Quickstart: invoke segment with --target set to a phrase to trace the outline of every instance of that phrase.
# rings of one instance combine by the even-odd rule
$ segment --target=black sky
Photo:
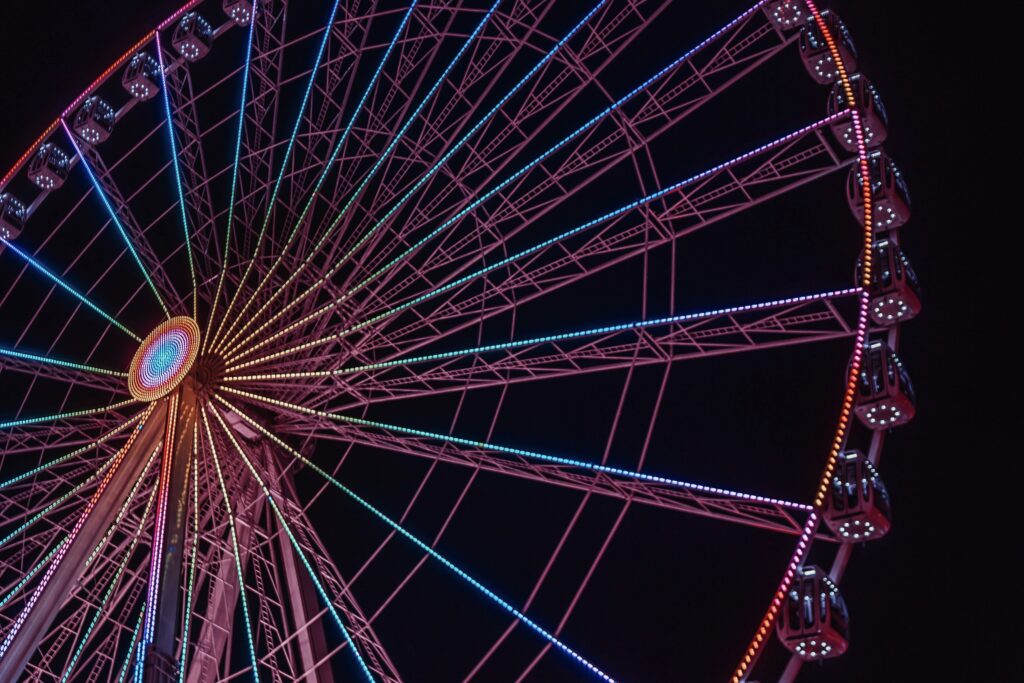
[[[896,521],[891,536],[855,553],[842,587],[852,610],[853,643],[847,657],[821,667],[805,667],[805,680],[858,681],[935,680],[1002,680],[1012,669],[988,634],[1009,610],[999,586],[1014,583],[1015,568],[1003,564],[1001,547],[1013,543],[1014,535],[997,533],[1003,513],[999,480],[1009,479],[1008,464],[1020,457],[1007,427],[1012,382],[1006,311],[1016,307],[1006,286],[1007,234],[1020,231],[1017,214],[1000,210],[1010,178],[1019,182],[1020,170],[1008,168],[1013,138],[998,114],[994,91],[1019,82],[1019,76],[1003,81],[993,69],[1005,56],[987,33],[992,19],[979,12],[932,6],[923,12],[921,3],[847,0],[833,3],[848,23],[859,48],[863,68],[884,95],[892,123],[886,147],[908,177],[915,211],[902,240],[924,287],[924,313],[905,327],[900,353],[912,373],[919,402],[917,419],[892,437],[881,468],[894,498]],[[16,0],[0,7],[0,63],[4,72],[0,113],[0,167],[5,169],[90,80],[178,4],[174,1],[57,2],[50,0]],[[694,600],[705,611],[685,634],[719,618],[715,605],[730,603],[727,586],[753,570],[775,578],[782,566],[729,549],[728,580],[715,585],[718,595]],[[620,628],[616,648],[643,656],[650,643],[632,639],[630,628]],[[702,553],[715,552],[716,529],[694,524]],[[718,643],[726,662],[742,649],[743,642]],[[630,517],[635,534],[644,538],[643,520],[657,525],[657,517]],[[655,667],[644,680],[666,680],[664,671]],[[759,410],[754,400],[736,405],[738,412]],[[652,609],[669,629],[672,614]],[[608,561],[627,563],[631,555],[620,553]],[[731,630],[746,634],[754,621]],[[722,389],[714,398],[728,401],[730,393]],[[579,639],[580,650],[588,652],[586,639]]]

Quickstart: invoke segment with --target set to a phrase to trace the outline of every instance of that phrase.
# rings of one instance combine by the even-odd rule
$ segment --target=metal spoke
[[[133,398],[103,407],[64,412],[52,415],[31,417],[5,421],[0,423],[0,430],[5,430],[10,428],[46,422],[52,422],[68,418],[78,417],[102,414],[111,412],[140,402]]]
[[[592,663],[474,578],[396,522],[349,489],[328,473],[250,418],[247,422],[276,444],[357,502],[390,527],[422,550],[503,609],[508,612],[563,653],[603,680],[614,683],[613,679]]]
[[[80,292],[54,273],[41,263],[1,235],[0,241],[8,250],[17,255],[28,264],[102,317],[136,341],[141,343],[142,339],[119,321],[106,312]]]

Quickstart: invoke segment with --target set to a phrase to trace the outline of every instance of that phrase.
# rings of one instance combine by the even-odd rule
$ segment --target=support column
[[[165,447],[162,456],[160,485],[164,509],[158,509],[157,523],[161,525],[163,548],[153,548],[154,556],[159,553],[159,576],[151,576],[149,580],[158,582],[150,588],[156,596],[155,614],[145,620],[153,625],[152,640],[146,653],[143,680],[147,683],[172,683],[177,680],[177,669],[175,657],[175,642],[180,622],[181,582],[189,488],[187,484],[191,465],[194,434],[198,415],[198,401],[194,383],[191,377],[183,381],[176,395],[176,413],[166,422]]]

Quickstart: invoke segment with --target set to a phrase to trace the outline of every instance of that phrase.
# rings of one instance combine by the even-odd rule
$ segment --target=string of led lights
[[[197,317],[198,303],[198,288],[190,235],[183,183],[182,182],[175,133],[175,125],[170,100],[169,90],[167,86],[166,72],[159,30],[155,34],[156,49],[162,86],[161,90],[166,119],[168,141],[172,162],[184,237],[184,241],[192,284],[192,304],[193,318]]]
[[[41,363],[108,376],[119,377],[127,377],[127,373],[124,372],[95,366],[56,359],[46,356],[0,347],[0,356],[4,356]]]
[[[329,37],[331,33],[330,28],[334,23],[340,0],[334,0],[330,14],[326,23],[326,28],[314,61],[302,100],[297,112],[291,135],[280,165],[280,169],[272,191],[268,199],[265,215],[257,237],[252,257],[248,260],[244,272],[212,339],[214,345],[220,335],[224,324],[229,318],[238,296],[244,288],[260,250],[280,188],[303,118]]]
[[[228,212],[225,227],[225,233],[223,257],[214,295],[210,304],[211,308],[202,341],[202,351],[205,351],[222,290],[227,268],[227,262],[233,225],[238,179],[238,174],[245,117],[246,104],[254,34],[258,9],[258,0],[253,0],[247,42],[237,126],[235,140],[235,146],[228,206]]]
[[[305,568],[319,595],[334,620],[355,657],[361,670],[366,678],[372,683],[374,678],[353,640],[349,630],[338,614],[331,600],[312,567],[309,561],[267,486],[238,442],[232,431],[221,416],[219,412],[211,407],[210,411],[221,425],[223,431],[250,472],[254,480],[260,488],[272,510],[275,514],[300,560]]]
[[[236,319],[243,320],[242,326],[219,347],[229,354],[233,343],[255,319],[261,316],[280,292],[287,288],[306,268],[314,255],[318,252],[362,192],[383,165],[409,128],[417,119],[422,111],[487,23],[502,0],[496,0],[464,42],[458,51],[413,111],[354,191],[335,219],[313,247],[304,262],[291,273],[285,281],[259,309],[247,320],[241,315]],[[254,300],[283,260],[308,212],[319,193],[320,188],[347,138],[366,101],[416,5],[415,0],[409,7],[353,113],[314,187],[312,194],[295,224],[279,255],[253,291],[250,301]]]
[[[338,422],[418,436],[434,440],[483,449],[506,455],[513,455],[623,477],[739,499],[768,503],[803,512],[809,512],[812,507],[803,504],[715,487],[681,481],[666,477],[608,466],[576,459],[549,455],[535,451],[470,439],[351,416],[314,409],[231,387],[222,387],[223,391],[239,396],[305,414],[332,420]]]
[[[47,422],[52,422],[64,419],[105,414],[110,413],[138,402],[136,399],[132,398],[103,407],[70,411],[44,416],[38,416],[5,421],[0,423],[0,430],[8,429],[12,427],[16,427]]]
[[[400,535],[411,542],[503,609],[546,640],[553,646],[607,683],[614,683],[614,679],[563,642],[445,557],[365,500],[260,425],[245,413],[233,406],[221,397],[217,396],[219,400],[251,426],[354,500]]]
[[[171,315],[164,300],[154,282],[149,272],[128,235],[117,213],[111,204],[107,195],[95,175],[86,156],[82,151],[75,136],[68,127],[65,119],[61,117],[60,122],[79,160],[80,165],[84,168],[97,195],[104,205],[110,217],[111,221],[117,229],[134,261],[137,265],[150,289],[157,300],[166,317],[170,319]]]
[[[326,370],[298,372],[285,372],[226,376],[223,381],[230,383],[254,381],[298,379],[349,375],[426,362],[449,359],[520,348],[618,332],[633,332],[649,328],[722,316],[752,312],[784,306],[856,296],[862,292],[860,286],[815,294],[777,299],[764,302],[716,309],[706,311],[610,325],[479,346],[395,359],[376,363]]]
[[[556,235],[448,282],[401,304],[345,328],[338,332],[245,362],[237,362],[307,321],[307,316],[230,358],[227,368],[228,372],[264,363],[340,340],[346,336],[366,328],[441,294],[456,288],[492,271],[496,270],[583,232],[655,201],[686,186],[690,185],[763,152],[786,144],[810,132],[826,126],[849,115],[849,110],[845,110],[808,125],[720,164],[660,189]]]
[[[423,175],[413,185],[356,243],[340,260],[336,262],[319,281],[321,285],[325,279],[336,272],[361,247],[368,241],[370,237],[426,183],[482,127],[500,110],[502,106],[548,62],[559,52],[562,48],[591,18],[608,0],[599,0],[589,12],[576,24],[493,106],[454,144],[450,146],[443,156]],[[344,209],[330,225],[326,234],[330,234],[337,226],[344,215]],[[306,261],[311,260],[318,250],[314,248]],[[295,299],[302,300],[306,296],[300,295]]]
[[[509,185],[524,176],[543,161],[591,128],[607,118],[640,93],[646,92],[649,87],[687,61],[719,37],[739,24],[764,5],[768,0],[760,1],[648,78],[537,156],[478,197],[426,235],[416,241],[412,245],[361,281],[336,301],[318,309],[324,313],[347,300],[399,264],[406,261],[425,244],[460,221]],[[315,291],[316,284],[322,284],[329,276],[325,275],[317,280],[314,286],[294,297],[279,310],[264,324],[237,344],[227,350],[228,355],[235,353],[239,347],[247,343]],[[378,229],[388,217],[374,225],[371,231]],[[267,306],[265,305],[252,319],[256,320]],[[340,267],[340,263],[328,272],[333,273]],[[318,245],[313,248],[313,254],[319,249]],[[298,270],[305,268],[305,261]]]
[[[0,242],[10,251],[22,258],[25,262],[59,286],[106,320],[136,341],[141,342],[141,338],[116,319],[107,313],[97,305],[43,265],[12,242],[0,235]]]
[[[193,433],[192,475],[192,488],[193,532],[187,584],[184,603],[185,608],[182,642],[178,668],[179,672],[178,679],[179,683],[184,683],[186,670],[189,636],[193,610],[192,598],[197,564],[196,560],[200,537],[199,522],[198,446],[199,430],[194,428]]]
[[[157,488],[158,493],[157,506],[153,536],[153,548],[163,548],[169,506],[171,501],[170,480],[173,468],[175,451],[174,446],[177,433],[180,393],[173,393],[168,400],[167,418],[164,431],[163,452]],[[150,568],[147,589],[145,625],[140,643],[140,657],[136,667],[136,680],[141,683],[144,663],[143,658],[148,646],[153,642],[157,613],[163,556],[163,552],[155,552],[150,554]]]
[[[120,564],[114,574],[105,593],[98,603],[93,617],[88,626],[79,638],[79,643],[61,678],[61,683],[68,681],[90,637],[120,581],[130,559],[134,553],[142,536],[157,490],[153,489],[150,494],[139,524],[125,553]],[[135,490],[129,496],[130,501],[134,495]],[[112,526],[117,526],[118,521]]]
[[[813,536],[821,520],[821,513],[837,460],[846,443],[860,375],[864,345],[867,335],[869,297],[867,291],[872,281],[872,247],[873,237],[872,198],[870,182],[861,182],[863,209],[863,247],[860,277],[863,290],[860,301],[853,354],[851,359],[839,417],[822,476],[813,501],[814,511],[808,516],[794,552],[766,612],[731,677],[731,683],[742,682],[760,654],[798,569],[802,565],[813,542]],[[805,1],[815,23],[825,40],[834,63],[854,129],[858,161],[862,178],[869,179],[868,156],[856,100],[842,56],[828,26],[812,0]]]
[[[66,454],[53,459],[4,481],[0,482],[0,490],[30,478],[53,467],[73,459],[82,454],[98,447],[140,420],[143,415],[139,414],[90,443]]]
[[[136,429],[131,434],[126,444],[112,457],[108,468],[93,494],[88,501],[69,534],[69,541],[61,546],[51,561],[46,571],[40,579],[30,597],[28,598],[18,616],[10,626],[0,647],[0,661],[4,657],[21,627],[25,622],[66,554],[67,550],[89,518],[97,503],[140,432]],[[147,412],[143,420],[147,419],[152,411],[152,406]]]
[[[259,683],[259,673],[252,626],[249,613],[244,574],[241,564],[234,514],[227,487],[225,483],[215,442],[205,410],[200,412],[207,436],[209,448],[208,452],[212,457],[220,489],[227,513],[227,517],[233,552],[234,564],[239,587],[239,598],[244,619],[248,648],[253,676],[255,683]],[[141,675],[141,666],[138,670]]]

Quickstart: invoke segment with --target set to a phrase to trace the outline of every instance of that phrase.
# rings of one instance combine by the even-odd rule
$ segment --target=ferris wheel
[[[756,676],[793,680],[803,663],[842,655],[850,642],[849,616],[839,585],[854,545],[886,535],[893,517],[878,465],[886,432],[913,419],[916,399],[897,351],[900,325],[921,310],[917,280],[898,239],[911,207],[904,177],[883,149],[889,123],[879,92],[860,71],[852,37],[838,16],[808,0],[763,0],[726,18],[692,46],[647,44],[685,9],[670,0],[480,0],[469,2],[193,0],[151,30],[77,97],[0,180],[0,681],[449,680],[449,674],[417,671],[405,640],[426,637],[444,621],[409,597],[422,578],[469,595],[496,630],[461,623],[458,679],[550,681],[549,662],[565,678],[617,680],[617,664],[631,658],[574,638],[571,618],[629,509],[648,508],[659,519],[695,514],[704,525],[738,525],[782,538],[794,548],[748,644],[735,643],[734,682]],[[836,395],[824,397],[837,415],[830,442],[820,444],[818,484],[797,501],[723,481],[693,481],[658,457],[656,432],[673,419],[669,371],[676,365],[837,342],[850,354]],[[848,248],[831,281],[784,296],[700,299],[681,293],[680,255],[690,238],[823,185],[839,177],[853,224],[821,227]],[[720,154],[686,126],[771,67],[811,94],[816,108],[757,106],[768,134],[739,151]],[[558,505],[569,512],[539,530],[504,563],[454,541],[460,526],[486,524],[470,500],[501,496],[510,486],[524,492],[523,506]],[[546,442],[521,420],[542,422],[588,391],[589,432]],[[595,500],[619,505],[599,535],[578,533],[579,516]],[[514,590],[495,577],[503,564],[527,582]],[[756,663],[769,646],[786,653],[777,669]]]

